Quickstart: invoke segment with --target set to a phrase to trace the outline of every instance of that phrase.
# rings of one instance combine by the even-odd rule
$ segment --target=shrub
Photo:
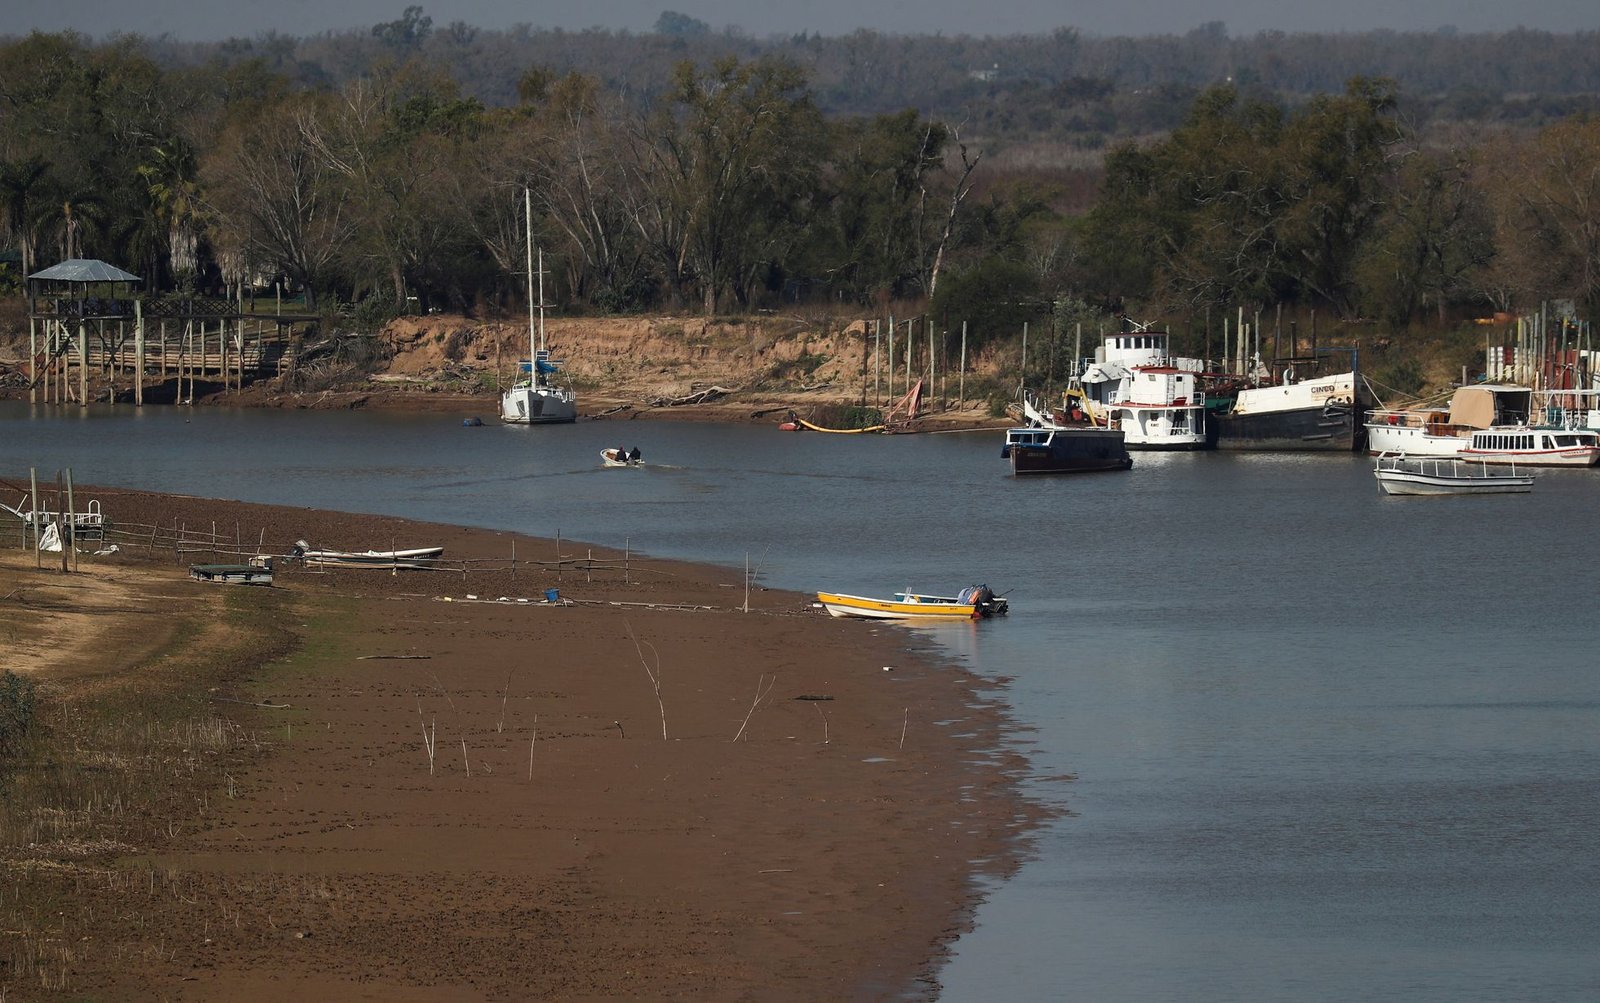
[[[13,753],[33,728],[35,715],[35,687],[32,681],[7,670],[0,677],[0,754]]]

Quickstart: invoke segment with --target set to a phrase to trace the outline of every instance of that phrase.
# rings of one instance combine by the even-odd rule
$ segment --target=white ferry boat
[[[1513,464],[1525,466],[1565,466],[1588,467],[1600,462],[1600,433],[1585,429],[1551,429],[1524,427],[1495,427],[1472,432],[1468,444],[1456,454],[1461,458],[1493,464]]]
[[[1141,450],[1187,450],[1207,447],[1207,419],[1204,393],[1200,384],[1203,361],[1169,356],[1167,333],[1138,330],[1107,335],[1093,362],[1084,368],[1080,378],[1082,408],[1095,425],[1123,431],[1126,448]]]

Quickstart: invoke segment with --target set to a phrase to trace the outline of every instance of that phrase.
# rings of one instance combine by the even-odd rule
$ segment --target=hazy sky
[[[1600,2],[1593,0],[1211,0],[1199,4],[1168,0],[770,0],[559,0],[457,0],[451,3],[419,3],[437,27],[457,20],[495,30],[523,22],[535,27],[577,30],[592,27],[649,31],[663,9],[685,13],[717,28],[736,27],[754,36],[812,31],[834,36],[862,28],[906,34],[990,34],[1041,33],[1066,25],[1097,35],[1181,33],[1203,22],[1223,21],[1234,36],[1270,29],[1290,31],[1431,30],[1450,25],[1462,31],[1502,30],[1519,26],[1563,32],[1600,29]],[[0,19],[0,34],[73,29],[95,38],[119,31],[207,40],[272,31],[301,36],[398,19],[408,0],[283,0],[249,3],[217,0],[9,0]]]

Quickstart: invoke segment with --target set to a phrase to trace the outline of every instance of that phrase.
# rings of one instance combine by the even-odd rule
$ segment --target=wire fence
[[[519,555],[513,540],[505,558],[409,557],[405,551],[359,552],[353,553],[318,551],[307,553],[298,541],[291,544],[268,540],[264,529],[248,537],[237,522],[230,532],[214,523],[196,528],[182,522],[161,526],[124,522],[85,523],[80,516],[63,519],[69,529],[60,535],[77,555],[122,552],[152,560],[170,559],[178,567],[200,563],[292,567],[309,574],[330,574],[334,572],[410,572],[457,577],[468,584],[475,578],[505,578],[514,584],[520,576],[531,581],[605,581],[630,583],[646,576],[666,576],[670,573],[637,558],[628,547],[621,556],[596,556],[588,546],[581,556],[564,554],[560,539],[555,540],[556,556],[551,559],[532,559]],[[0,533],[0,547],[34,550],[34,537],[49,538],[44,528],[57,523],[56,515],[42,511],[36,520],[16,519],[16,533]]]

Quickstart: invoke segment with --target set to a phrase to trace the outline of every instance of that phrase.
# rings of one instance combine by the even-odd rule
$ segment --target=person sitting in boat
[[[630,463],[639,464],[642,460],[642,455],[639,448],[635,446],[625,455]]]

